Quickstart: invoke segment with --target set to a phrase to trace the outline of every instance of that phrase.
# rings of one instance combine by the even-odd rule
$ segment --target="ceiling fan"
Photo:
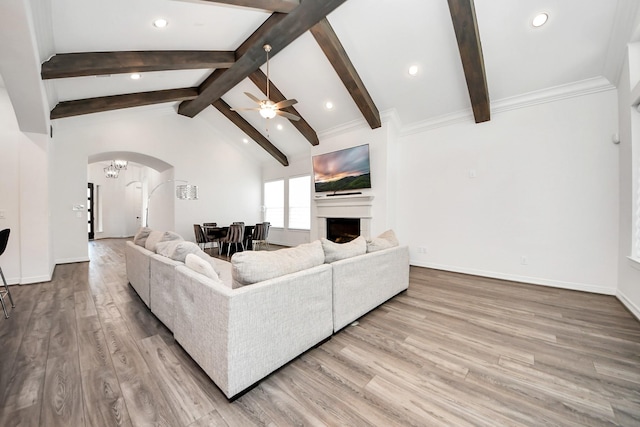
[[[281,101],[276,103],[270,100],[269,95],[269,53],[272,48],[270,44],[265,44],[263,47],[267,55],[266,94],[267,99],[261,100],[249,92],[244,92],[248,97],[259,105],[259,107],[253,108],[244,108],[230,109],[233,111],[249,110],[254,111],[258,111],[263,118],[267,119],[271,119],[278,115],[282,116],[290,120],[296,121],[301,119],[298,116],[281,110],[282,109],[293,105],[297,103],[297,100],[292,99]]]

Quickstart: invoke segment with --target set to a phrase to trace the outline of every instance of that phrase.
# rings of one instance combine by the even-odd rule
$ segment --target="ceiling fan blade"
[[[245,92],[243,93],[255,102],[259,104],[261,103],[261,100],[256,97],[250,93],[249,92]]]
[[[293,114],[288,113],[280,110],[277,110],[276,113],[277,114],[286,118],[290,120],[297,121],[301,118]]]
[[[259,108],[231,108],[230,111],[258,111],[261,109]]]
[[[298,102],[296,99],[291,99],[282,101],[276,103],[274,107],[277,109],[285,108],[295,104]]]

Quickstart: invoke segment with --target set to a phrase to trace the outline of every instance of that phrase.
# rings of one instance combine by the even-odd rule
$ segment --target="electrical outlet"
[[[417,250],[419,254],[426,254],[427,250],[426,247],[418,247]]]
[[[526,256],[522,255],[524,256],[521,256],[521,265],[526,265],[528,264],[528,260]]]
[[[475,169],[470,169],[468,173],[468,175],[470,179],[472,178],[476,178],[477,174]]]

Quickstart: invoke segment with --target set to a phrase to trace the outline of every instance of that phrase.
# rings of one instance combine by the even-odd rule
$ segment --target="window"
[[[264,185],[264,202],[265,212],[264,221],[270,222],[271,227],[275,227],[284,228],[284,180],[277,180],[279,181],[266,182]]]
[[[311,198],[310,187],[311,183],[309,175],[289,179],[289,213],[288,228],[293,229],[297,229],[310,230],[310,196]]]

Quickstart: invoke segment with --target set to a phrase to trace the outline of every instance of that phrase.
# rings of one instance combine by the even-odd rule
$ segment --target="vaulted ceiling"
[[[412,125],[454,114],[467,114],[470,123],[490,120],[493,103],[587,81],[603,81],[616,84],[631,26],[629,16],[638,13],[633,0],[565,0],[559,1],[523,0],[375,0],[171,0],[113,1],[33,0],[41,21],[48,19],[51,34],[37,35],[50,41],[51,58],[43,58],[40,71],[50,101],[51,119],[59,120],[124,108],[143,108],[147,105],[170,105],[182,116],[190,118],[203,114],[233,139],[252,138],[258,149],[286,165],[288,156],[301,154],[318,143],[318,134],[361,120],[373,129],[381,127],[381,112],[393,112],[403,125]],[[294,97],[299,103],[284,110],[303,118],[295,123],[279,116],[267,122],[254,111],[233,112],[230,108],[255,107],[244,91],[263,99],[266,84],[264,43],[271,44],[270,97],[274,102]],[[548,24],[534,29],[530,20],[539,12],[549,13]],[[166,28],[156,28],[151,23],[160,16],[168,21]],[[407,70],[410,65],[418,65],[418,75],[410,76]],[[3,55],[0,71],[12,73]],[[139,80],[129,78],[134,71],[142,74]],[[325,105],[329,100],[335,107],[329,111]]]

